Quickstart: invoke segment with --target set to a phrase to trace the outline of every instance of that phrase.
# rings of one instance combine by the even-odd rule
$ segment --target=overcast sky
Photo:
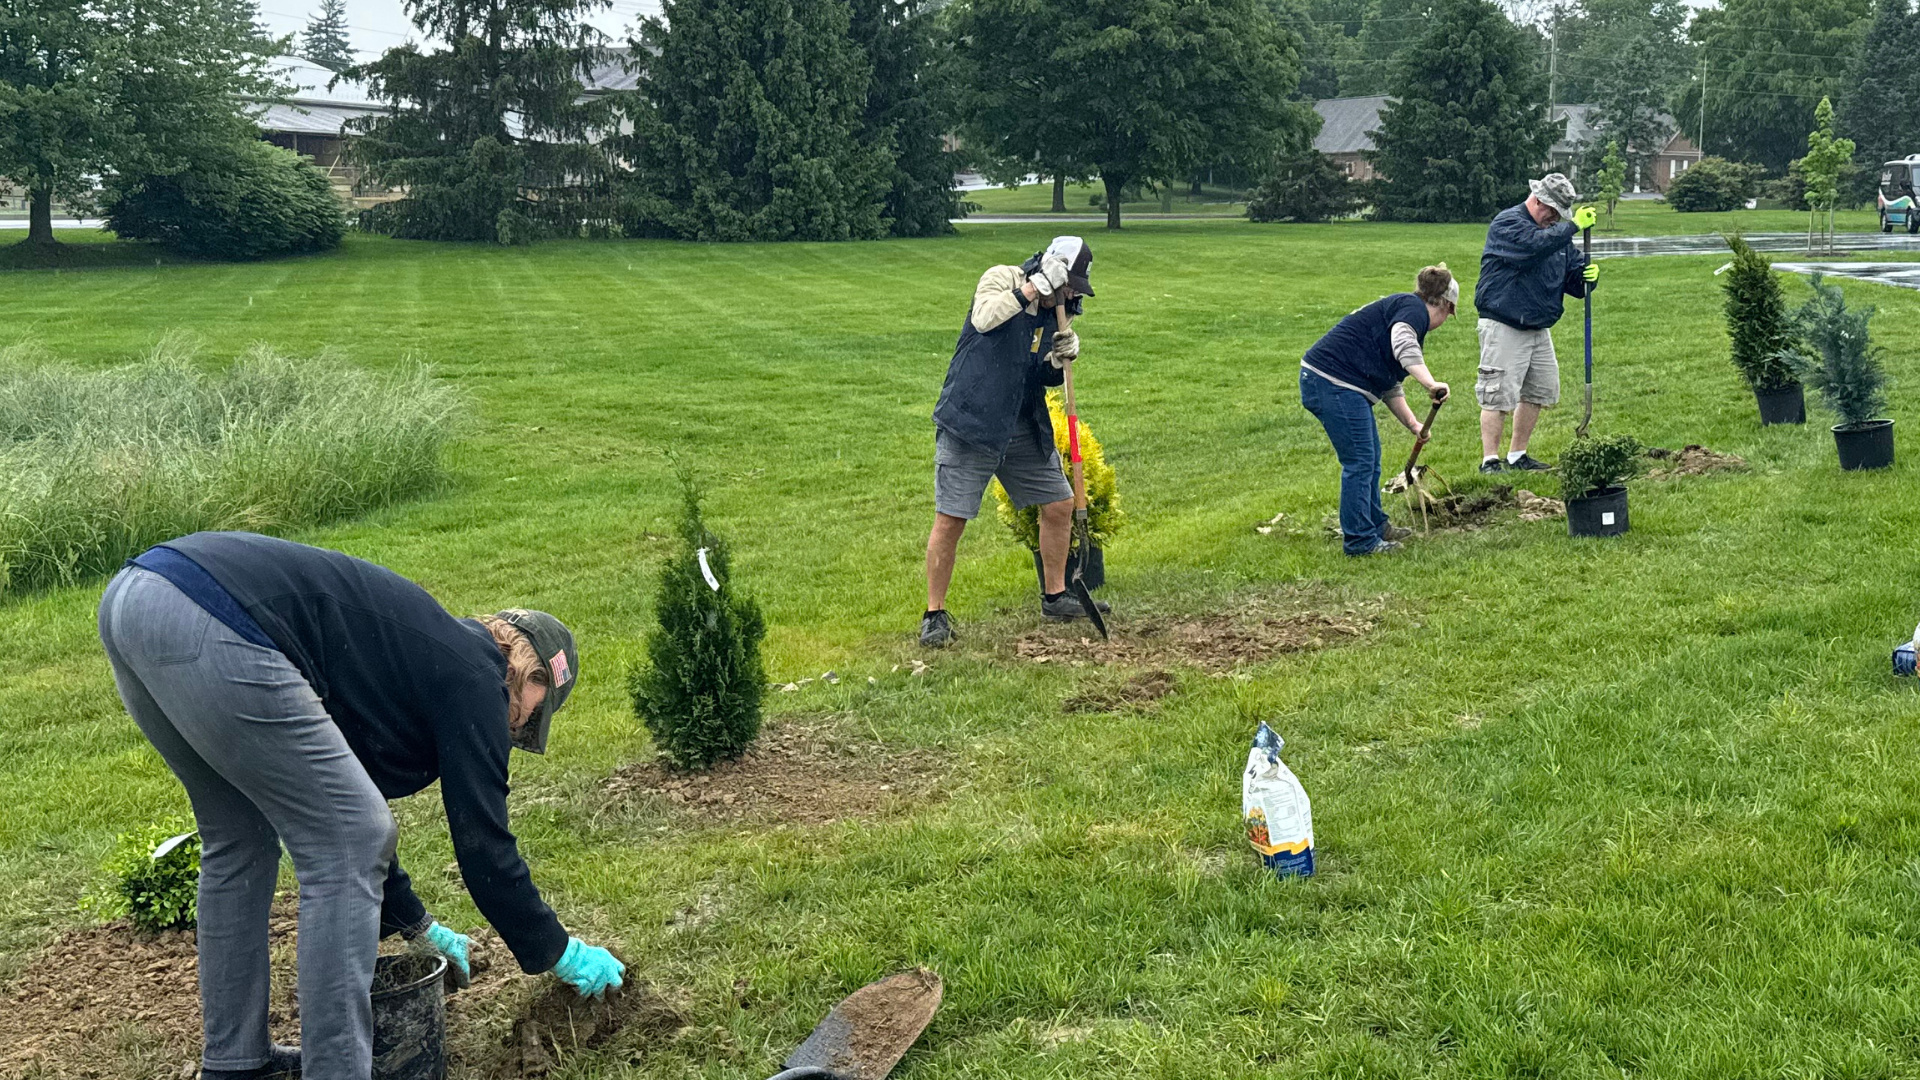
[[[345,0],[353,46],[365,60],[418,34],[404,14],[400,0]],[[318,6],[317,0],[260,0],[261,20],[272,32],[279,34],[296,33],[303,29]],[[591,21],[610,36],[615,44],[624,44],[628,28],[642,15],[658,14],[660,7],[659,0],[616,0],[611,7],[600,12]]]

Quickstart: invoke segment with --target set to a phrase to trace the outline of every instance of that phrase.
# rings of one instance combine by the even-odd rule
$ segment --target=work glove
[[[457,971],[456,983],[461,986],[467,985],[471,977],[470,954],[471,938],[434,921],[429,926],[421,938],[432,951],[446,958]]]
[[[570,937],[565,951],[552,970],[556,976],[576,989],[583,997],[597,998],[610,988],[620,988],[623,984],[624,965],[607,950],[588,945],[576,937]]]
[[[1593,206],[1582,206],[1575,209],[1573,213],[1573,222],[1579,230],[1591,229],[1597,221],[1597,212]]]
[[[1029,280],[1033,283],[1038,294],[1042,296],[1051,297],[1055,290],[1066,283],[1069,272],[1069,264],[1063,259],[1057,256],[1046,256]]]
[[[1597,263],[1589,262],[1583,269],[1582,276],[1586,282],[1591,283],[1596,282],[1599,275]]]
[[[1079,343],[1076,334],[1070,330],[1056,332],[1052,340],[1052,347],[1050,355],[1052,366],[1057,369],[1063,368],[1065,363],[1074,361],[1078,357]]]

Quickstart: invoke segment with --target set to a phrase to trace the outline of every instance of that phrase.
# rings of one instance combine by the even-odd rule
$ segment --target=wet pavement
[[[1594,258],[1721,253],[1729,250],[1723,238],[1717,234],[1628,238],[1595,238],[1592,246]],[[1920,236],[1901,233],[1885,234],[1875,233],[1839,233],[1834,238],[1833,253],[1861,251],[1920,251]],[[1744,239],[1757,251],[1774,253],[1827,254],[1809,251],[1805,233],[1746,233]]]
[[[1774,270],[1803,274],[1821,273],[1830,276],[1864,280],[1896,287],[1920,290],[1920,262],[1896,263],[1868,263],[1864,262],[1826,263],[1812,262],[1802,263],[1774,262]]]

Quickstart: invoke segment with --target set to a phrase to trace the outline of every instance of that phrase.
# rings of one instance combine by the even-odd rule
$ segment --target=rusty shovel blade
[[[804,1043],[785,1060],[783,1069],[818,1069],[849,1080],[884,1080],[928,1026],[943,997],[941,976],[922,967],[873,982],[843,999],[816,1027]]]

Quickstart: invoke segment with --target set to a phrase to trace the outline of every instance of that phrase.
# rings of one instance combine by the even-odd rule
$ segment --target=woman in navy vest
[[[1431,376],[1422,351],[1425,335],[1443,324],[1456,311],[1459,286],[1444,264],[1421,269],[1414,292],[1389,295],[1350,314],[1314,344],[1303,357],[1300,384],[1303,405],[1321,421],[1343,467],[1339,513],[1346,554],[1355,557],[1394,550],[1408,530],[1392,527],[1382,507],[1380,495],[1381,446],[1372,406],[1383,401],[1406,428],[1417,434],[1420,422],[1406,402],[1400,382],[1409,375],[1427,389],[1434,403],[1446,399],[1449,387]]]

